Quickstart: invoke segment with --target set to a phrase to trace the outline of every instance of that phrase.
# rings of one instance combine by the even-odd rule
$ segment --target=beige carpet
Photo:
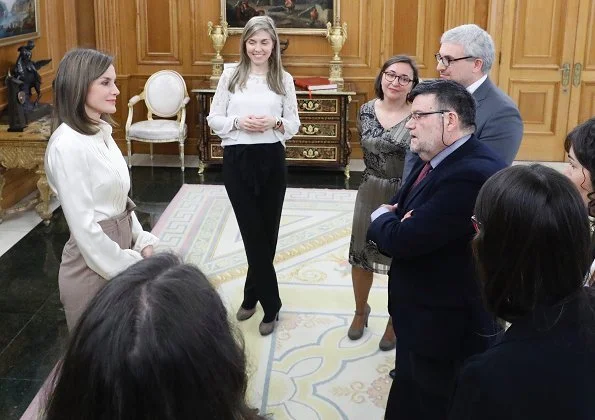
[[[372,309],[369,328],[362,339],[354,342],[347,339],[346,334],[354,309],[350,270],[347,258],[354,201],[356,192],[351,190],[287,189],[282,218],[276,261],[276,266],[283,305],[278,326],[274,334],[264,338],[258,334],[258,324],[263,316],[261,307],[253,318],[237,325],[244,334],[250,365],[250,381],[249,398],[252,404],[277,419],[321,420],[344,419],[382,419],[391,382],[387,374],[394,364],[394,352],[379,352],[378,343],[386,324],[386,276],[376,276],[370,298]],[[176,249],[187,261],[198,265],[216,285],[232,316],[241,302],[243,283],[247,267],[242,241],[230,203],[223,186],[201,185],[184,185],[166,210],[153,230],[161,239],[160,249]]]

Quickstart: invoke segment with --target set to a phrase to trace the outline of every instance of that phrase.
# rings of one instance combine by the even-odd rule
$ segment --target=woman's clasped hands
[[[239,118],[238,123],[240,129],[250,132],[265,132],[266,130],[274,128],[277,121],[275,117],[271,116],[263,115],[250,115],[243,117]]]

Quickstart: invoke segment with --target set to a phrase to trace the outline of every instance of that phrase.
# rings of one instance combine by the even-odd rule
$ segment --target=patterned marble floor
[[[243,334],[250,363],[250,400],[255,405],[278,420],[291,419],[308,420],[382,418],[390,385],[388,373],[394,365],[394,352],[379,352],[378,343],[386,325],[386,276],[377,276],[369,299],[373,310],[369,326],[362,339],[354,342],[345,337],[353,314],[353,296],[350,266],[347,261],[355,194],[353,190],[307,189],[290,188],[286,192],[275,262],[283,305],[278,326],[270,337],[263,338],[258,333],[258,324],[263,315],[260,309],[253,318],[238,325]],[[243,283],[247,269],[246,257],[236,221],[224,188],[211,185],[184,185],[152,231],[163,239],[158,249],[176,251],[187,261],[198,265],[218,288],[233,317],[242,299]]]
[[[29,216],[8,217],[0,226],[0,419],[18,419],[34,396],[61,353],[66,335],[66,326],[57,291],[57,272],[62,248],[68,237],[68,230],[60,209],[55,211],[51,226],[44,226],[32,211]],[[187,162],[187,170],[182,174],[171,159],[155,156],[152,166],[135,166],[132,171],[133,187],[132,196],[138,206],[138,214],[146,229],[151,229],[183,183],[194,184],[222,184],[221,173],[216,169],[210,169],[202,176],[198,175],[191,162]],[[290,169],[289,185],[293,187],[351,189],[357,188],[362,177],[356,166],[352,165],[352,179],[346,180],[340,171],[329,171]],[[381,317],[382,301],[372,301],[374,310],[371,322],[375,322],[377,326],[372,326],[371,331],[381,331],[383,321]],[[256,334],[258,319],[245,322],[242,326],[246,335]],[[365,388],[357,383],[353,392],[344,388],[344,392],[357,398],[358,392]],[[138,156],[138,165],[151,165],[146,156]],[[549,164],[560,170],[565,164],[561,162]],[[369,336],[370,345],[375,346],[376,337]],[[238,300],[234,297],[229,304],[237,304]],[[338,314],[329,309],[329,317]],[[287,308],[287,317],[292,312]]]
[[[21,215],[8,218],[0,225],[0,314],[0,420],[18,419],[25,410],[62,352],[66,336],[66,327],[57,289],[57,274],[62,248],[68,237],[68,230],[61,210],[57,209],[49,226],[44,225],[31,214],[31,220]],[[222,184],[221,173],[218,168],[210,168],[200,177],[194,168],[187,168],[184,174],[177,167],[137,166],[132,169],[132,197],[137,205],[137,215],[146,229],[152,229],[161,214],[183,184]],[[357,189],[362,173],[353,172],[350,180],[345,179],[341,171],[315,170],[292,168],[289,172],[289,184],[293,187],[314,188]],[[159,157],[155,156],[154,165],[161,165]]]

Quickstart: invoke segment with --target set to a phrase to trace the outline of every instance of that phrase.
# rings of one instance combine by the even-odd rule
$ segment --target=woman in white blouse
[[[120,93],[115,84],[116,74],[111,57],[93,49],[74,49],[66,54],[59,66],[54,83],[54,130],[48,145],[45,158],[45,168],[50,186],[60,201],[71,235],[64,248],[59,274],[60,297],[64,306],[68,328],[72,330],[87,304],[106,282],[129,266],[151,254],[158,240],[154,235],[144,231],[133,211],[134,205],[128,197],[130,179],[126,163],[112,136],[109,114],[116,112],[116,97]]]
[[[244,289],[244,298],[236,317],[240,322],[249,318],[256,312],[256,304],[260,302],[265,315],[259,326],[259,333],[264,336],[273,332],[281,305],[276,274],[273,265],[286,186],[285,142],[297,133],[300,124],[292,75],[283,70],[278,37],[273,20],[266,16],[257,16],[249,20],[243,31],[240,42],[240,62],[236,67],[223,70],[207,119],[210,127],[221,139],[224,148],[223,165],[223,177],[225,186],[235,214],[244,244],[249,266]]]

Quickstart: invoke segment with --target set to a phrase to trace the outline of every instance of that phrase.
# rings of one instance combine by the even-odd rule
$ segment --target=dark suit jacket
[[[492,333],[496,327],[491,316],[485,312],[479,295],[470,245],[474,232],[471,221],[475,201],[479,190],[488,177],[505,166],[492,150],[472,136],[469,140],[445,159],[434,169],[412,190],[412,185],[424,164],[420,160],[414,169],[410,178],[393,199],[391,203],[398,203],[397,211],[384,214],[371,223],[367,235],[368,240],[375,242],[380,249],[393,258],[389,273],[389,308],[398,339],[414,352],[437,359],[462,360],[469,355],[485,349],[489,341],[483,337]],[[401,222],[402,217],[413,208],[413,217]]]
[[[512,324],[504,335],[502,341],[484,353],[470,358],[460,372],[452,404],[449,418],[453,420],[489,419],[525,420],[529,419],[552,420],[570,419],[577,420],[595,419],[595,405],[592,400],[595,393],[595,323],[592,312],[580,307],[586,301],[576,298],[567,304],[538,310],[534,313],[547,314],[536,318],[533,314]],[[586,304],[593,308],[593,299],[589,298]]]
[[[507,165],[511,165],[519,149],[523,134],[523,123],[518,108],[510,98],[487,78],[473,94],[476,102],[475,136],[481,141],[490,146]],[[407,180],[415,161],[419,158],[409,150],[406,155],[403,179]]]

